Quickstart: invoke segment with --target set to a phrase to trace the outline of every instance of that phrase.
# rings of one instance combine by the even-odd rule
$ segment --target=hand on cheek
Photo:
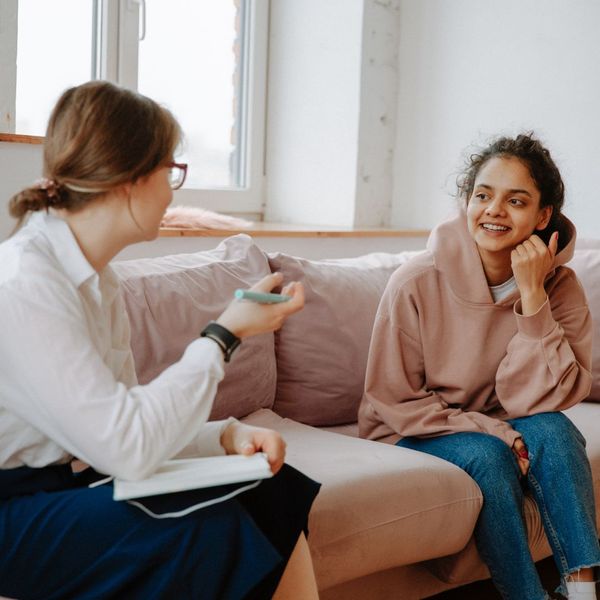
[[[546,300],[546,293],[544,287],[544,280],[551,268],[557,251],[558,243],[558,232],[553,232],[548,247],[535,233],[516,247],[511,254],[511,265],[514,276],[521,295],[522,315],[528,315],[535,314]]]

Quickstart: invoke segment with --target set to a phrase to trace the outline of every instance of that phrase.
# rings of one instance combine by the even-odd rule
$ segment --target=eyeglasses
[[[176,190],[182,187],[185,181],[187,173],[188,164],[182,163],[171,162],[166,166],[170,169],[169,176],[169,180],[171,189]]]

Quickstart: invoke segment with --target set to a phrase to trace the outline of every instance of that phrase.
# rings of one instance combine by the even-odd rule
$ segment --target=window
[[[43,135],[51,108],[58,97],[65,88],[84,82],[92,77],[92,16],[93,0],[54,0],[50,2],[37,0],[18,0],[17,65],[15,127],[15,132],[32,135]],[[83,26],[73,27],[73,22]]]
[[[1,0],[0,5],[0,22],[8,23],[12,36],[0,31],[0,54],[15,56],[12,75],[0,64],[0,78],[10,84],[0,94],[0,114],[10,116],[0,121],[0,131],[42,136],[50,109],[63,89],[93,78],[108,79],[137,90],[167,106],[181,123],[185,136],[182,152],[177,159],[191,164],[185,186],[177,192],[175,201],[223,211],[253,213],[262,212],[264,125],[268,15],[268,0],[51,0]]]

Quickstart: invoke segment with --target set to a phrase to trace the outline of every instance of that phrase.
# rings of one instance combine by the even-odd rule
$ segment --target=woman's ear
[[[551,218],[553,211],[553,206],[546,206],[540,210],[538,221],[535,229],[539,231],[546,228]]]

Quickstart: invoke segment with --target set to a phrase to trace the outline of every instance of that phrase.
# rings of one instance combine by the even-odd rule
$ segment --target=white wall
[[[398,72],[397,68],[399,39],[399,0],[365,0],[363,14],[362,51],[358,147],[358,158],[355,171],[349,175],[356,180],[353,226],[358,227],[389,227],[393,192],[393,157],[396,134],[396,123],[398,96]]]
[[[399,79],[397,133],[394,157],[394,190],[392,225],[399,227],[430,227],[443,218],[454,205],[447,191],[453,192],[463,150],[473,142],[482,142],[497,133],[513,134],[523,129],[532,129],[546,142],[561,170],[567,187],[565,213],[574,220],[582,237],[598,237],[600,217],[598,178],[600,171],[600,4],[597,0],[418,0],[401,0],[398,73]]]
[[[301,223],[366,227],[389,226],[393,178],[393,157],[397,102],[398,0],[276,0],[271,2],[266,159],[267,198],[266,215],[268,220]]]
[[[355,176],[358,153],[358,136],[363,0],[277,0],[271,3],[268,90],[266,173],[267,187],[267,220],[299,223],[353,225],[356,184]]]

